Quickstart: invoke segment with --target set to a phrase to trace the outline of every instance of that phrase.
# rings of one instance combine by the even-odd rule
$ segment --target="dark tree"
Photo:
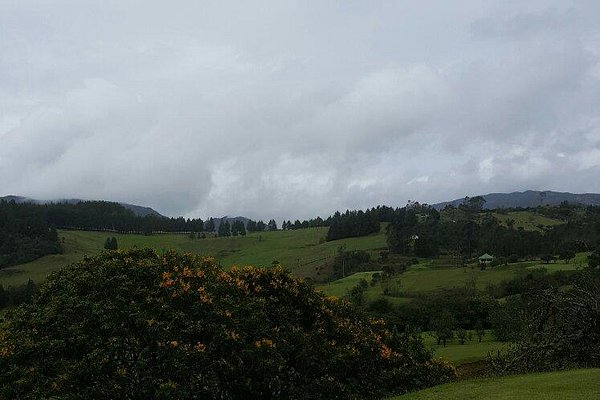
[[[220,222],[218,230],[218,236],[221,237],[227,237],[231,236],[231,228],[230,224],[226,218],[222,218]]]
[[[214,232],[215,230],[215,223],[213,218],[211,218],[205,222],[204,231],[209,232]]]

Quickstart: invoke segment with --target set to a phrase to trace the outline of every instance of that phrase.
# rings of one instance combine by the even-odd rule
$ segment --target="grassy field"
[[[344,278],[339,279],[332,282],[326,285],[318,286],[319,290],[324,290],[328,295],[338,297],[342,297],[348,293],[351,289],[359,283],[361,279],[366,279],[369,283],[373,274],[381,272],[382,271],[368,271],[366,272],[358,272]]]
[[[496,399],[527,400],[541,399],[546,400],[567,400],[596,399],[600,398],[600,369],[580,369],[574,370],[513,376],[497,378],[476,379],[438,386],[402,396],[391,398],[387,400],[423,400],[436,399],[477,400],[481,399],[492,400]]]
[[[513,220],[515,229],[521,227],[526,230],[537,231],[543,231],[543,227],[548,227],[562,224],[566,222],[557,219],[553,219],[530,211],[511,211],[513,212],[501,213],[494,212],[492,215],[505,225],[507,225],[507,221]]]
[[[550,273],[562,270],[567,271],[579,268],[586,264],[588,253],[578,253],[575,259],[567,263],[560,261],[555,263],[545,264],[538,261],[533,261],[490,267],[482,271],[476,264],[465,267],[439,267],[433,260],[423,260],[418,264],[410,266],[407,271],[393,278],[393,284],[397,285],[401,293],[401,297],[386,297],[391,301],[396,302],[400,299],[413,298],[415,294],[443,288],[458,287],[473,281],[479,289],[483,289],[490,284],[496,284],[514,277],[531,269],[544,268]],[[329,295],[341,296],[355,286],[362,277],[370,281],[370,277],[375,271],[358,273],[325,285],[318,286],[318,289]],[[381,283],[369,288],[366,293],[368,299],[373,299],[383,295],[383,288]]]
[[[475,362],[486,358],[489,352],[493,353],[503,348],[505,344],[495,341],[490,332],[488,330],[480,343],[473,331],[473,337],[471,341],[466,341],[463,346],[455,339],[448,342],[446,346],[438,345],[436,340],[432,333],[427,332],[423,334],[425,345],[434,350],[434,356],[445,358],[453,364],[458,365]]]
[[[223,266],[240,265],[270,266],[275,259],[299,276],[315,276],[318,268],[326,266],[332,260],[340,246],[344,245],[349,250],[371,250],[386,246],[384,230],[377,234],[358,238],[351,238],[322,243],[328,228],[310,228],[300,230],[253,233],[243,237],[190,239],[184,234],[157,234],[148,236],[131,234],[116,234],[100,232],[78,231],[59,231],[59,237],[64,238],[64,254],[46,256],[32,262],[0,270],[0,283],[6,286],[24,283],[30,278],[37,282],[41,281],[51,272],[71,263],[81,260],[84,255],[93,255],[102,251],[106,236],[116,236],[120,248],[148,247],[161,251],[172,249],[185,252],[193,252],[215,257]]]

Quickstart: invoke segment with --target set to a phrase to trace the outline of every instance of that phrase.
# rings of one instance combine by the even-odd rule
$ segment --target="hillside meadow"
[[[375,253],[387,247],[385,232],[387,223],[382,223],[380,232],[366,236],[324,242],[328,228],[323,227],[294,230],[268,231],[233,237],[209,237],[202,239],[190,239],[186,233],[172,233],[145,235],[89,231],[59,230],[58,234],[64,250],[63,254],[48,255],[28,263],[0,269],[0,285],[18,285],[30,279],[39,283],[51,272],[81,259],[86,255],[94,255],[102,251],[106,237],[116,237],[120,248],[148,247],[160,252],[171,250],[196,253],[214,257],[225,269],[232,265],[270,266],[276,260],[297,276],[321,279],[329,273],[328,269],[339,248],[343,247],[347,250],[366,250]],[[489,283],[495,283],[511,277],[522,267],[535,268],[539,262],[497,267],[480,273],[477,269],[451,267],[452,262],[448,260],[431,260],[423,259],[419,264],[411,267],[400,279],[401,290],[408,292],[433,290],[439,288],[460,285],[466,281],[475,279],[480,289]],[[527,230],[540,230],[540,226],[550,226],[564,223],[560,220],[548,218],[531,211],[514,211],[510,212],[497,212],[492,214],[503,223],[512,219],[516,227],[521,227]],[[341,296],[361,278],[355,277],[320,288],[329,294]],[[543,266],[550,271],[576,268],[582,260],[576,259],[570,264],[560,263]],[[381,288],[375,287],[366,294],[370,300],[381,295]],[[403,300],[394,298],[395,303]]]
[[[497,284],[510,279],[521,273],[526,273],[531,270],[543,268],[548,272],[566,271],[578,269],[586,265],[588,253],[583,252],[576,254],[575,258],[568,263],[562,261],[546,264],[538,260],[491,267],[481,270],[478,265],[472,264],[465,267],[450,267],[439,263],[435,260],[420,259],[419,263],[408,267],[407,271],[392,278],[392,285],[395,285],[400,295],[399,297],[386,296],[391,302],[398,302],[405,301],[416,294],[439,289],[462,286],[469,282],[474,282],[478,289],[482,289],[491,284]],[[369,283],[373,274],[381,271],[369,271],[365,272],[359,272],[341,279],[317,287],[328,295],[343,296],[362,279],[366,279]],[[369,287],[366,292],[367,299],[371,300],[383,296],[383,288],[380,282]]]
[[[187,234],[155,234],[151,235],[121,234],[106,232],[76,231],[60,230],[59,234],[64,250],[63,254],[45,256],[32,262],[2,269],[0,271],[0,283],[6,286],[22,284],[30,279],[36,282],[42,281],[49,273],[69,264],[79,261],[86,255],[95,255],[102,251],[106,237],[116,237],[120,249],[134,248],[151,248],[159,252],[170,250],[196,253],[214,257],[218,263],[226,268],[233,265],[271,266],[273,261],[277,261],[300,277],[316,277],[318,273],[326,273],[325,269],[336,254],[340,246],[344,246],[348,250],[372,250],[385,248],[386,244],[384,230],[368,236],[324,242],[327,231],[327,227],[294,230],[252,233],[245,236],[227,237],[210,237],[203,239],[190,239]]]
[[[531,211],[511,211],[509,212],[493,212],[492,215],[500,221],[503,225],[508,226],[507,222],[512,220],[513,226],[516,228],[522,228],[526,230],[539,231],[543,231],[545,227],[550,227],[562,224],[566,222],[548,217]]]

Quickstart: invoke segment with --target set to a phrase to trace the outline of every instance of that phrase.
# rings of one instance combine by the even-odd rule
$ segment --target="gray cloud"
[[[378,204],[403,205],[409,199],[432,202],[484,192],[529,189],[600,191],[600,114],[600,29],[596,20],[600,7],[593,1],[473,2],[389,2],[362,4],[331,2],[191,2],[115,1],[95,2],[14,0],[0,3],[0,185],[3,192],[43,198],[72,197],[112,199],[148,205],[170,215],[206,216],[240,214],[258,218],[301,218],[328,214],[337,209],[366,207]]]

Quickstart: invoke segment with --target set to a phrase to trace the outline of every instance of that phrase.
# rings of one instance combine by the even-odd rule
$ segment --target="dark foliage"
[[[370,256],[368,252],[361,250],[357,250],[347,251],[340,249],[335,258],[333,264],[333,278],[338,279],[360,271],[373,269],[369,267],[370,260]]]
[[[12,306],[16,306],[27,302],[31,300],[37,288],[36,284],[30,279],[29,279],[27,283],[17,286],[9,286],[6,288],[0,284],[0,309]]]
[[[399,306],[397,310],[398,322],[403,326],[415,327],[424,331],[436,330],[436,324],[443,315],[445,321],[452,320],[451,330],[461,328],[469,330],[474,329],[479,324],[489,327],[488,321],[490,313],[496,305],[496,301],[490,296],[477,290],[471,284],[467,286],[434,291],[416,296],[411,302]]]
[[[326,238],[327,241],[336,240],[342,238],[364,236],[370,234],[379,232],[380,228],[380,224],[376,213],[369,211],[351,211],[347,210],[344,214],[337,212],[331,217],[331,221]]]
[[[323,399],[372,399],[433,385],[453,379],[453,370],[444,362],[433,360],[418,336],[391,331],[384,321],[367,318],[347,302],[323,297],[309,285],[295,279],[279,268],[265,270],[252,268],[220,270],[210,258],[170,253],[160,257],[150,250],[110,251],[57,272],[44,283],[31,303],[8,313],[0,338],[0,398],[193,399]]]
[[[499,374],[557,370],[569,368],[600,367],[600,272],[589,269],[580,274],[572,288],[568,290],[556,288],[534,291],[524,296],[521,310],[527,323],[525,324],[517,341],[506,353],[492,359],[493,371]]]
[[[30,204],[18,204],[13,201],[9,202],[0,201],[0,268],[28,262],[45,255],[58,253],[62,252],[56,230],[53,225],[49,223],[42,207]]]
[[[86,201],[75,204],[69,204],[65,203],[38,205],[44,210],[48,223],[59,228],[91,230],[108,230],[122,232],[148,233],[157,232],[199,232],[204,231],[204,222],[200,219],[170,218],[153,215],[137,216],[132,211],[117,203],[101,201]]]
[[[395,211],[393,221],[388,225],[387,239],[390,251],[399,254],[426,257],[436,256],[440,252],[460,254],[464,259],[470,259],[475,255],[490,253],[497,257],[498,262],[514,262],[520,259],[541,256],[546,263],[559,259],[567,261],[574,257],[576,251],[590,251],[600,239],[600,207],[591,206],[587,207],[564,204],[559,207],[548,207],[530,210],[543,215],[549,214],[555,217],[554,213],[558,212],[561,217],[565,219],[566,223],[550,227],[540,231],[530,231],[519,228],[515,229],[512,223],[506,225],[501,223],[489,211],[481,211],[479,203],[475,201],[457,209],[449,206],[442,211],[443,219],[435,209],[417,203]]]

